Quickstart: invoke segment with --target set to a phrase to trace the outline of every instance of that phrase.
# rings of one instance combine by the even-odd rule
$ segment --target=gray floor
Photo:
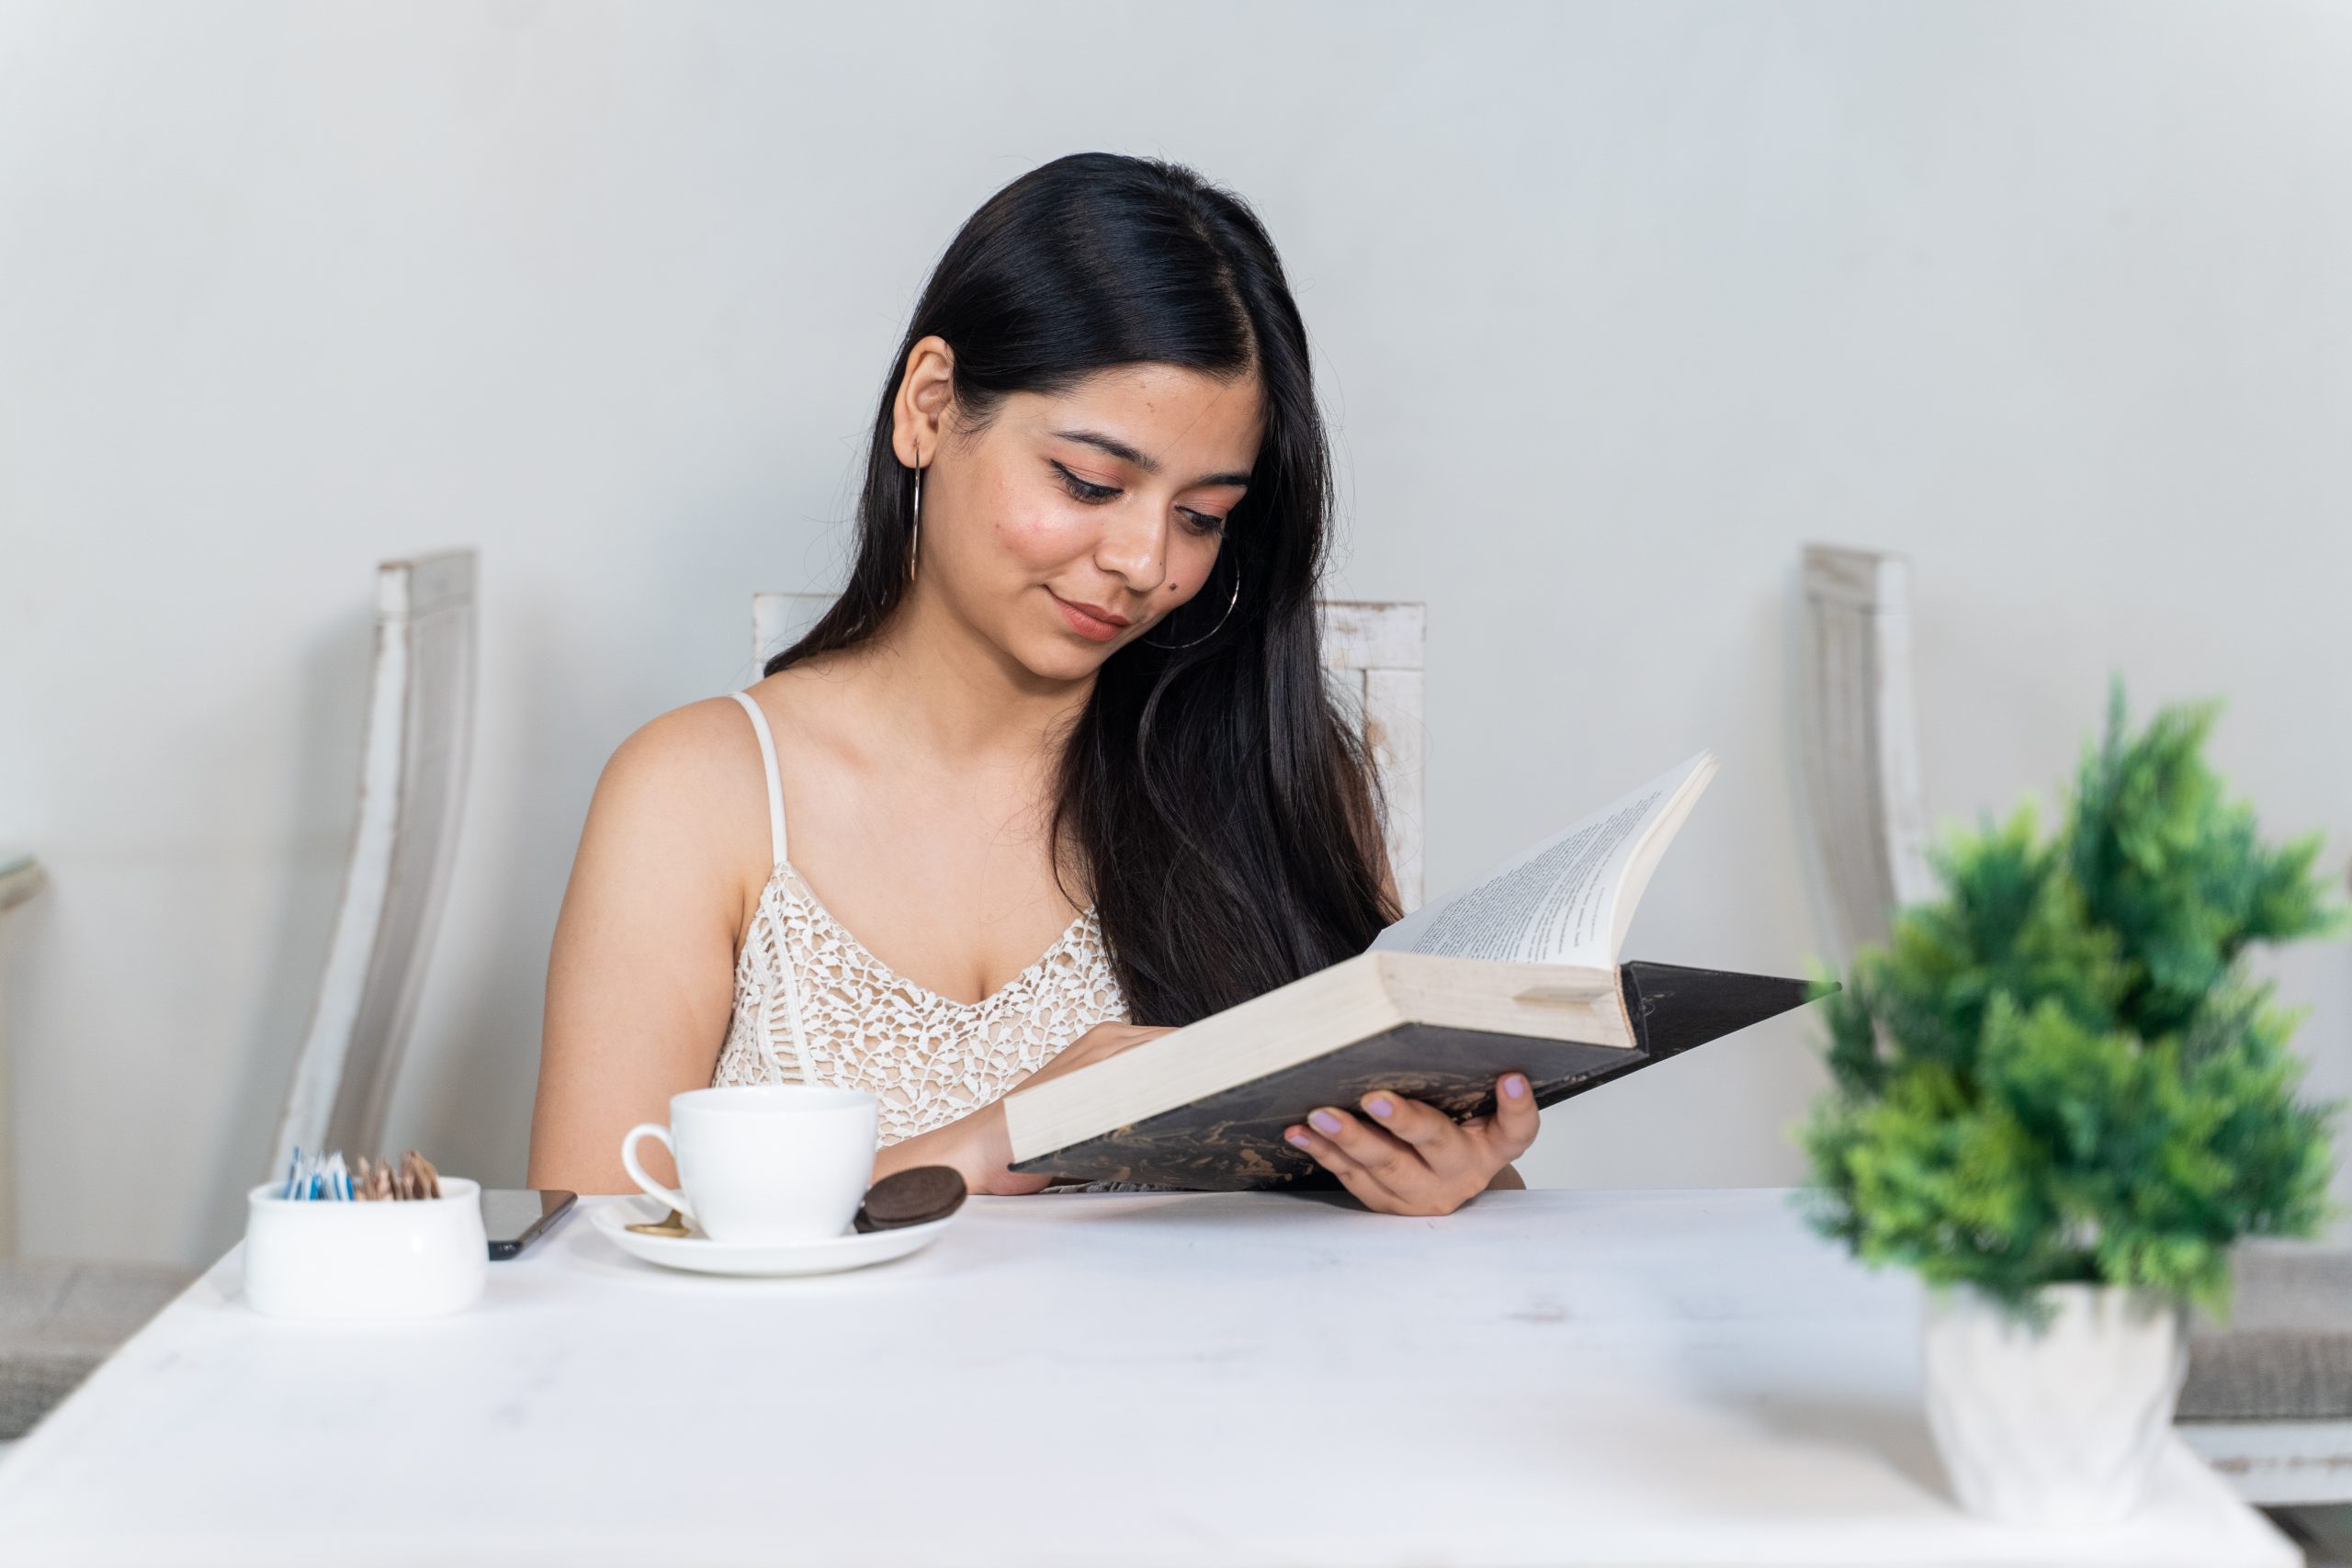
[[[2265,1509],[2266,1514],[2305,1550],[2307,1568],[2352,1568],[2352,1504],[2306,1507]]]

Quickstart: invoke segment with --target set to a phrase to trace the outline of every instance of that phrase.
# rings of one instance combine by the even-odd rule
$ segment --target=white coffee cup
[[[671,1097],[669,1126],[648,1122],[624,1134],[621,1156],[626,1170],[646,1193],[677,1209],[715,1242],[759,1245],[823,1239],[846,1231],[869,1185],[876,1145],[878,1100],[864,1091],[801,1084],[695,1089]],[[651,1179],[639,1162],[637,1145],[645,1137],[658,1138],[672,1153],[684,1191],[671,1190]]]

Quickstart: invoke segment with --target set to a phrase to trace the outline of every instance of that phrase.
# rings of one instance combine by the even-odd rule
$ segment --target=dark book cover
[[[1527,1074],[1540,1109],[1807,1002],[1806,981],[1632,960],[1620,966],[1620,980],[1637,1043],[1634,1050],[1426,1024],[1408,1024],[1012,1167],[1067,1182],[1125,1181],[1196,1190],[1240,1190],[1286,1187],[1336,1187],[1336,1179],[1282,1138],[1282,1131],[1321,1104],[1353,1109],[1361,1097],[1378,1088],[1429,1102],[1459,1120],[1495,1110],[1494,1079],[1514,1069]]]

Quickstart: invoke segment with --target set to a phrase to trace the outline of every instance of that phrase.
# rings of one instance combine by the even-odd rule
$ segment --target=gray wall
[[[1925,780],[1937,813],[1973,818],[2065,773],[2117,668],[2140,700],[2226,694],[2216,756],[2277,832],[2326,828],[2337,869],[2352,839],[2346,598],[2352,570],[2352,6],[2320,5],[895,6],[891,7],[79,4],[0,6],[0,835],[29,841],[56,874],[11,934],[6,994],[27,1248],[201,1258],[235,1237],[325,942],[356,781],[373,561],[425,546],[479,545],[486,600],[479,761],[451,905],[390,1136],[494,1183],[521,1178],[548,937],[586,799],[608,750],[650,715],[744,682],[748,593],[830,583],[859,443],[913,292],[955,225],[995,186],[1054,154],[1093,147],[1179,157],[1249,196],[1282,243],[1317,342],[1343,481],[1342,594],[1429,602],[1430,886],[1442,890],[1703,744],[1724,769],[1651,886],[1630,951],[1663,959],[1792,971],[1825,938],[1805,888],[1786,691],[1792,560],[1807,538],[1898,547],[1917,560]],[[1542,1183],[1783,1183],[1799,1174],[1787,1130],[1819,1081],[1810,1029],[1791,1021],[1555,1111],[1527,1169]],[[2352,949],[2335,945],[2277,964],[2323,1091],[2352,1089]]]

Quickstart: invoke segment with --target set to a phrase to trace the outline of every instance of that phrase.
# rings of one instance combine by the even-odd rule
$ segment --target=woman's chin
[[[1024,642],[1014,649],[1015,658],[1040,680],[1080,681],[1096,674],[1106,659],[1121,646],[1120,642],[1095,643],[1063,633],[1054,633]]]

